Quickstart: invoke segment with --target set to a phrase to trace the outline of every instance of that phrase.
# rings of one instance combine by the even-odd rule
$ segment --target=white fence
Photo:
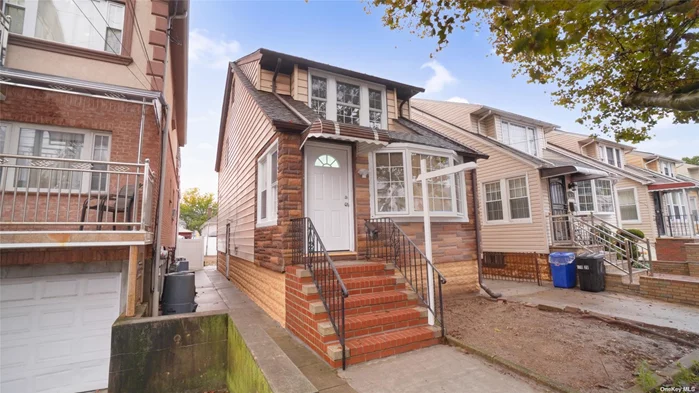
[[[204,238],[200,237],[193,239],[185,239],[179,238],[177,239],[176,256],[186,258],[189,262],[189,270],[198,270],[203,268],[203,256]]]

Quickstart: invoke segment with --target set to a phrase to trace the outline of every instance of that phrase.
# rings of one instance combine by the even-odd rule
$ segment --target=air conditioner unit
[[[0,66],[5,66],[5,63],[7,52],[8,41],[10,25],[10,17],[5,15],[1,10],[0,12]]]

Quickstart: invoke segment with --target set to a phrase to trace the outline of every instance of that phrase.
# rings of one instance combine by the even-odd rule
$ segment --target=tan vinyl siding
[[[659,162],[659,160],[653,160],[655,161],[647,162],[645,165],[646,168],[652,171],[660,173]]]
[[[308,71],[304,69],[300,69],[296,65],[294,69],[294,73],[292,76],[292,97],[296,100],[301,101],[308,105]]]
[[[401,117],[403,117],[409,119],[411,118],[410,114],[411,110],[411,102],[409,101],[406,102],[404,100],[400,100],[396,99],[396,104],[398,109],[401,113],[400,112]],[[404,102],[406,104],[401,104]]]
[[[584,148],[583,146],[582,150],[582,154],[591,158],[598,159],[599,159],[599,146],[597,142],[589,144],[586,147],[583,143]]]
[[[441,101],[424,100],[418,99],[413,99],[411,102],[411,108],[420,109],[458,127],[466,129],[472,132],[476,132],[475,128],[472,128],[471,119],[471,113],[481,109],[480,105],[467,104]],[[475,127],[475,122],[472,127]]]
[[[239,66],[243,72],[254,86],[258,89],[260,88],[260,65],[259,61],[253,61],[243,64],[239,64]]]
[[[480,126],[480,133],[495,139],[502,142],[501,119],[497,116],[489,116],[488,118],[484,119],[474,126],[477,132]],[[475,121],[478,122],[478,118],[475,119]]]
[[[654,205],[651,194],[648,191],[646,186],[627,178],[621,178],[616,185],[616,190],[627,188],[636,188],[638,210],[639,210],[640,223],[627,223],[621,222],[621,227],[625,229],[639,229],[654,243],[657,236],[657,230],[655,224],[655,220]]]
[[[639,156],[639,155],[632,152],[624,154],[624,160],[626,165],[631,165],[640,168],[644,168],[644,161],[643,157]]]
[[[277,94],[287,95],[291,95],[291,76],[287,74],[278,73],[276,81]],[[270,92],[272,92],[272,81],[274,76],[274,72],[269,70],[262,69],[260,75],[260,85],[259,90]]]
[[[570,133],[565,133],[554,131],[552,131],[548,133],[547,132],[546,137],[549,142],[566,149],[576,153],[580,153],[580,146],[579,141],[586,139],[586,137],[582,135],[578,136]]]
[[[395,90],[386,89],[386,98],[387,122],[389,130],[396,130],[393,120],[397,118],[397,112],[398,110],[396,106],[396,94]]]
[[[505,252],[529,252],[548,253],[548,240],[546,234],[546,223],[544,215],[544,203],[548,203],[544,196],[546,188],[542,184],[538,171],[534,166],[497,148],[476,136],[450,126],[418,111],[413,111],[412,115],[414,120],[466,145],[474,148],[490,156],[488,160],[479,160],[477,169],[478,181],[479,215],[482,226],[482,243],[484,251]],[[518,177],[527,175],[530,206],[531,223],[485,223],[483,210],[484,202],[482,183]],[[503,204],[508,203],[504,199]]]
[[[231,254],[250,261],[254,259],[254,233],[256,217],[255,210],[256,164],[254,158],[274,135],[274,129],[271,123],[257,105],[247,90],[238,82],[236,76],[233,89],[234,99],[228,114],[223,147],[228,146],[228,151],[223,151],[219,177],[218,195],[219,205],[218,233],[225,234],[226,228],[226,223],[230,223],[231,233]]]

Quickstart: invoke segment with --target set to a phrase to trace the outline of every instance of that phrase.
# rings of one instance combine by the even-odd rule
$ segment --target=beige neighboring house
[[[699,182],[699,165],[695,165],[682,162],[677,165],[677,178],[688,181]],[[699,233],[699,188],[695,188],[688,191],[689,203],[689,211],[694,221],[695,227]]]
[[[545,135],[557,125],[536,119],[481,105],[413,99],[410,106],[411,119],[450,138],[473,147],[489,155],[489,159],[480,163],[477,170],[479,206],[482,225],[482,249],[486,256],[493,253],[517,254],[524,253],[536,253],[543,257],[550,253],[554,243],[570,241],[570,232],[564,225],[552,226],[553,217],[564,217],[573,212],[586,217],[591,211],[606,221],[616,222],[617,216],[614,188],[617,176],[599,165],[593,165],[571,154],[564,154],[565,150],[549,146]]]

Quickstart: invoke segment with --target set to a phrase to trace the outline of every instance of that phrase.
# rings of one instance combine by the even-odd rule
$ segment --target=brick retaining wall
[[[689,276],[689,271],[688,262],[672,261],[653,261],[652,264],[653,272],[656,273],[667,274],[680,275]]]
[[[685,304],[695,306],[699,306],[699,278],[693,277],[659,274],[655,274],[652,276],[643,276],[640,278],[641,286],[640,294],[645,297],[662,300],[669,302]]]
[[[656,241],[656,259],[663,261],[688,261],[687,248],[687,244],[693,244],[694,240],[686,238],[658,238]]]

